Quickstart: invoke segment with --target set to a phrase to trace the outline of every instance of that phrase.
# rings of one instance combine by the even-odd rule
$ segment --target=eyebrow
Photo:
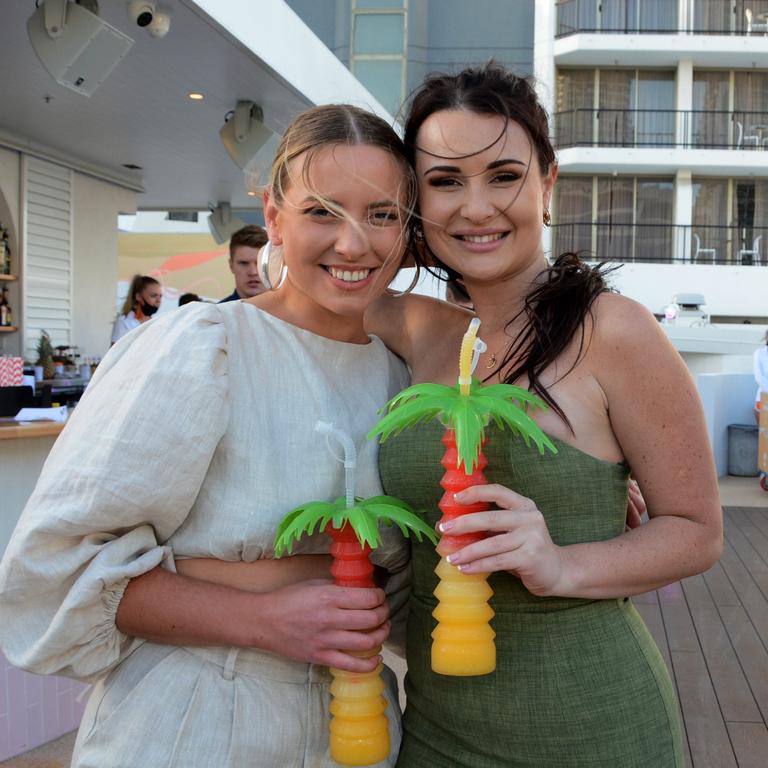
[[[501,159],[491,162],[486,166],[486,170],[493,170],[499,167],[511,164],[519,165],[525,167],[526,164],[521,161],[511,158],[506,159]],[[426,170],[423,175],[426,176],[433,172],[438,172],[459,173],[461,169],[457,166],[439,165],[441,166],[434,166]]]
[[[399,205],[396,201],[390,200],[381,200],[370,203],[368,207],[370,208],[391,207],[396,207]],[[307,196],[301,204],[312,203],[323,203],[317,196]],[[327,202],[343,210],[344,206],[339,202],[331,199],[327,199]]]

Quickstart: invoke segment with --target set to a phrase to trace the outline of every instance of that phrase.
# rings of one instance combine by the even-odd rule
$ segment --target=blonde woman
[[[376,446],[365,440],[379,406],[408,382],[405,366],[363,328],[363,311],[394,277],[405,248],[405,212],[413,206],[413,178],[399,138],[382,120],[351,106],[318,107],[300,115],[286,132],[275,161],[265,209],[271,243],[281,247],[287,274],[281,289],[247,300],[217,305],[195,303],[138,329],[104,359],[88,390],[52,452],[0,566],[0,644],[13,664],[38,673],[63,674],[96,683],[77,737],[72,766],[241,768],[246,765],[325,768],[334,765],[328,753],[329,667],[369,672],[380,660],[355,655],[378,646],[389,633],[389,608],[382,589],[345,589],[329,583],[328,538],[318,534],[304,540],[295,557],[273,560],[272,539],[283,513],[308,499],[335,498],[343,486],[343,470],[312,429],[318,419],[331,420],[355,440],[358,450],[358,490],[363,496],[380,493]],[[387,530],[377,559],[393,596],[404,576],[408,550],[397,531]],[[380,766],[393,766],[400,738],[396,691],[391,677],[387,695],[392,753]]]

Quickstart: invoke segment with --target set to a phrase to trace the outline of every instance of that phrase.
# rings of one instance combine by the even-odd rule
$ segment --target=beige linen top
[[[321,419],[352,435],[358,451],[357,496],[382,493],[377,470],[377,444],[364,438],[386,400],[408,383],[406,367],[374,336],[367,345],[338,342],[304,331],[241,301],[216,305],[194,303],[137,328],[118,342],[105,358],[50,454],[0,565],[0,644],[13,664],[35,672],[63,674],[82,679],[98,679],[143,641],[124,635],[115,626],[115,612],[128,581],[162,563],[172,570],[176,558],[205,557],[249,562],[274,556],[272,542],[278,521],[289,510],[307,500],[334,499],[344,492],[344,471],[313,427]],[[392,592],[404,583],[409,550],[396,527],[383,529],[384,543],[372,558],[394,574]],[[330,540],[321,533],[302,541],[293,552],[327,552]]]

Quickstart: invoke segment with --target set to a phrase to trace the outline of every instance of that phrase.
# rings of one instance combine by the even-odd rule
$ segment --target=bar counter
[[[63,422],[43,421],[41,422],[0,422],[0,440],[8,440],[24,438],[47,437],[54,437],[58,436],[65,426]]]
[[[52,421],[18,422],[11,420],[1,420],[0,425],[0,557],[4,551],[11,534],[22,511],[37,482],[41,469],[54,443],[66,424]]]

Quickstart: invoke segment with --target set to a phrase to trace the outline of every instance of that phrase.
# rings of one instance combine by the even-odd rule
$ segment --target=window
[[[565,69],[557,72],[557,109],[555,120],[557,146],[673,146],[676,140],[675,75],[674,70],[634,69]]]
[[[351,70],[360,81],[392,115],[397,115],[405,95],[407,40],[407,0],[355,0],[352,10]]]
[[[765,254],[768,247],[768,181],[760,179],[730,179],[694,178],[692,186],[693,196],[692,231],[699,235],[701,246],[715,249],[719,259],[741,263],[754,263],[758,260],[766,264]],[[743,251],[750,252],[749,262],[743,258]]]
[[[561,177],[555,189],[555,226],[556,242],[553,250],[557,253],[569,250],[590,252],[596,259],[618,261],[671,261],[673,242],[673,206],[674,184],[673,179],[621,176]]]
[[[731,118],[729,111],[730,75],[725,71],[704,71],[696,70],[693,77],[691,141],[693,146],[707,148],[728,147],[730,143]]]

